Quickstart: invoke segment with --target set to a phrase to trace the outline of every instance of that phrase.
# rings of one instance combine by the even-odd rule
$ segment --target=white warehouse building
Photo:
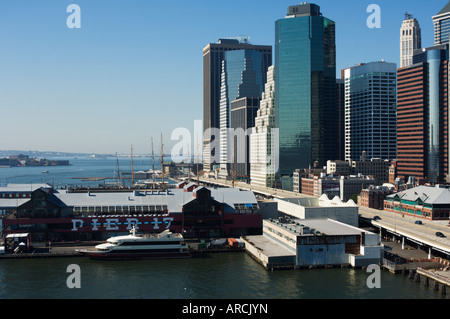
[[[274,199],[278,204],[278,211],[284,214],[300,220],[317,219],[332,219],[352,226],[359,227],[358,216],[359,207],[351,200],[344,202],[338,197],[336,197],[331,200],[325,194],[318,198],[292,198]]]

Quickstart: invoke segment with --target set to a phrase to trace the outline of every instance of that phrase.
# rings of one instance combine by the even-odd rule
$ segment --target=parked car
[[[415,221],[415,224],[422,225],[423,224],[422,221],[418,220],[419,221]]]
[[[446,236],[444,234],[440,232],[436,232],[436,236],[438,237],[442,237],[441,238]]]

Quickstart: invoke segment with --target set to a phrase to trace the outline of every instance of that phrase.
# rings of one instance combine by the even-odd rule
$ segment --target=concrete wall
[[[319,266],[334,265],[349,264],[349,255],[345,253],[345,244],[338,244],[336,245],[302,245],[298,246],[297,251],[297,266]]]

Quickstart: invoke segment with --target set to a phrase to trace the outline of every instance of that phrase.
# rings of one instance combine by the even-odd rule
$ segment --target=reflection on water
[[[57,299],[142,299],[296,299],[396,299],[400,298],[411,299],[435,299],[447,298],[430,288],[415,282],[402,275],[394,275],[386,271],[381,272],[381,289],[369,289],[366,284],[369,273],[364,270],[343,268],[306,270],[267,271],[245,253],[232,253],[228,254],[217,254],[204,258],[194,258],[187,260],[167,260],[111,262],[95,261],[84,258],[34,259],[1,260],[0,266],[0,299]],[[81,269],[81,289],[69,289],[66,284],[67,277],[71,274],[66,271],[69,264],[78,264]]]

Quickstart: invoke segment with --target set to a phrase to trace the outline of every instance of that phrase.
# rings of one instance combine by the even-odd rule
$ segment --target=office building
[[[341,267],[345,265],[355,267],[362,267],[374,264],[379,264],[382,259],[384,248],[379,235],[347,224],[330,219],[303,220],[299,219],[269,219],[263,221],[263,235],[242,237],[246,250],[250,255],[267,269],[278,269],[312,267]]]
[[[250,138],[252,129],[255,125],[255,118],[260,105],[260,98],[256,97],[244,97],[231,102],[231,108],[230,127],[234,134],[230,137],[229,142],[231,141],[231,151],[232,155],[231,162],[231,174],[233,179],[248,182],[250,181]]]
[[[434,26],[434,45],[447,44],[449,43],[450,27],[450,2],[436,15],[432,17]]]
[[[400,67],[406,67],[412,65],[413,52],[421,48],[421,29],[419,24],[417,20],[410,14],[406,13],[405,18],[402,24],[400,32]]]
[[[284,189],[292,189],[292,174],[295,169],[306,169],[313,166],[316,161],[318,166],[325,166],[327,159],[333,159],[337,156],[336,85],[336,63],[335,22],[323,16],[318,5],[305,3],[300,5],[290,6],[286,17],[275,22],[275,49],[276,125],[279,129],[280,161],[280,173]]]
[[[397,97],[396,92],[396,86],[397,68],[395,63],[389,63],[383,61],[368,63],[345,69],[343,72],[345,77],[345,161],[358,160],[364,151],[368,159],[375,158],[393,160],[396,158],[397,134],[396,130],[397,120],[396,113],[397,109],[396,102]]]
[[[231,162],[235,156],[244,159],[244,154],[233,154],[233,148],[238,146],[233,144],[233,139],[238,128],[245,129],[254,126],[254,118],[259,107],[259,100],[256,106],[255,101],[260,99],[263,91],[267,73],[267,69],[263,59],[263,55],[260,51],[244,49],[225,52],[222,64],[221,87],[220,112],[220,170],[219,174],[222,178],[226,178],[230,176]],[[236,100],[243,98],[250,98],[250,102],[248,110],[252,111],[254,115],[247,113],[245,117],[241,116],[242,121],[231,126],[231,104]],[[236,141],[240,144],[245,144],[242,137]],[[247,119],[247,115],[254,116]],[[238,104],[242,107],[242,102]],[[243,164],[242,160],[239,164]]]
[[[279,158],[278,153],[278,131],[275,127],[275,77],[274,66],[270,66],[267,75],[267,80],[258,111],[255,120],[255,124],[250,137],[250,179],[252,185],[275,188],[277,183],[278,163]]]
[[[449,189],[436,186],[432,187],[428,186],[420,186],[392,194],[387,196],[384,202],[384,210],[403,215],[407,215],[428,220],[449,220],[450,204],[450,193]]]
[[[339,160],[345,160],[345,82],[343,78],[341,79],[336,79],[336,97],[337,119],[336,117],[337,123],[337,155],[332,159]]]
[[[448,102],[448,44],[444,44],[415,51],[413,58],[413,66],[398,69],[398,147],[397,176],[406,181],[408,177],[413,176],[418,179],[426,178],[429,183],[437,183],[445,181],[448,177]]]
[[[219,166],[220,158],[220,153],[219,149],[220,141],[219,133],[220,123],[220,109],[221,87],[222,61],[224,60],[225,52],[236,50],[250,49],[261,52],[265,71],[264,74],[272,63],[272,46],[250,44],[248,38],[244,37],[236,39],[219,39],[217,43],[210,43],[203,48],[203,143],[203,158],[204,170],[208,172]]]

